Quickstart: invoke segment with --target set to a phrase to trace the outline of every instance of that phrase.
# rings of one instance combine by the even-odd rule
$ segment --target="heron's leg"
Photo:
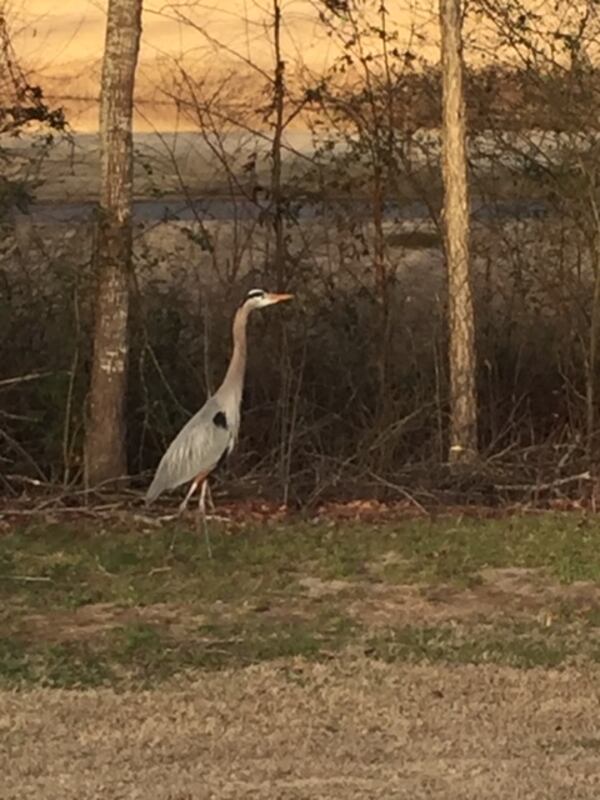
[[[206,543],[208,558],[212,559],[212,551],[208,529],[206,513],[206,496],[208,489],[208,480],[205,478],[202,483],[198,505],[198,511],[201,521],[204,533]]]
[[[202,479],[203,479],[203,476],[198,476],[192,483],[184,499],[180,505],[178,513],[181,515],[185,510],[191,497]]]
[[[203,476],[198,476],[191,484],[190,488],[187,493],[184,499],[180,505],[178,511],[178,516],[182,515],[186,508],[190,498],[196,489],[199,483]],[[169,553],[173,551],[175,540],[177,534],[177,530],[176,528],[171,541],[169,549]]]
[[[178,510],[178,516],[181,516],[184,512],[186,508],[190,498],[196,489],[200,480],[201,480],[201,476],[198,476],[192,483],[184,499],[181,503]],[[171,541],[169,549],[170,552],[172,552],[174,547],[175,539],[177,534],[177,530],[176,528]]]
[[[208,481],[205,482],[207,487],[206,492],[206,498],[208,502],[208,506],[210,510],[214,515],[216,508],[212,497],[212,493],[210,485]]]
[[[216,509],[212,496],[211,487],[207,477],[200,492],[204,494],[204,500],[201,500],[204,506],[206,519],[210,519],[223,522],[228,522],[227,517],[215,515]],[[207,506],[210,510],[211,514],[206,514],[206,510]]]
[[[198,508],[200,512],[203,516],[206,516],[206,501],[207,495],[210,491],[208,481],[206,478],[202,483],[199,497]]]

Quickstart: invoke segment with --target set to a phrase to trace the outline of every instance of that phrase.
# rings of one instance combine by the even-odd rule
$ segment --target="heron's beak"
[[[267,297],[270,303],[273,304],[293,299],[294,295],[287,293],[269,293]]]

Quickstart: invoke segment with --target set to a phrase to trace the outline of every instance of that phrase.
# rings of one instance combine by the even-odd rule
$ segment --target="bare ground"
[[[494,667],[384,664],[348,654],[324,664],[287,660],[237,670],[205,674],[199,682],[170,684],[159,691],[138,692],[34,690],[28,693],[0,693],[0,773],[3,777],[0,796],[4,800],[74,800],[132,798],[159,800],[331,798],[443,798],[447,800],[526,798],[530,800],[597,799],[600,794],[600,738],[598,730],[598,670],[517,670]]]
[[[576,581],[569,585],[561,585],[549,579],[539,569],[515,568],[487,568],[479,572],[479,583],[467,588],[447,583],[433,584],[390,584],[340,580],[323,580],[313,576],[306,576],[298,580],[299,591],[291,605],[289,597],[272,598],[264,609],[259,609],[263,618],[281,620],[294,618],[310,621],[322,606],[322,600],[336,603],[351,619],[364,624],[372,631],[417,623],[422,626],[465,623],[470,624],[509,621],[535,621],[549,627],[566,607],[579,616],[600,608],[600,585],[590,581]],[[76,609],[53,611],[44,610],[21,617],[20,627],[29,636],[51,642],[85,640],[127,624],[145,623],[161,625],[179,640],[188,638],[192,630],[217,615],[221,624],[248,614],[248,606],[219,601],[207,606],[204,614],[183,603],[154,603],[146,606],[124,607],[114,603],[91,603]],[[374,564],[372,571],[376,575],[380,564]]]
[[[8,533],[0,540],[5,565],[0,626],[0,800],[245,800],[354,800],[358,798],[466,800],[597,800],[600,796],[600,741],[598,689],[600,664],[600,524],[553,517],[540,524],[527,521],[443,528],[369,529],[369,547],[362,528],[328,532],[326,543],[309,529],[262,528],[219,538],[220,560],[209,564],[200,545],[180,535],[179,550],[171,554],[172,531],[157,530],[149,537],[118,529],[88,537],[81,526]],[[420,550],[425,533],[429,549]]]

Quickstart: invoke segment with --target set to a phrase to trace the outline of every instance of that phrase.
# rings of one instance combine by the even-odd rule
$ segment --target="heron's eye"
[[[265,296],[265,292],[262,290],[258,289],[254,289],[249,291],[247,295],[247,299],[256,298],[261,298]]]

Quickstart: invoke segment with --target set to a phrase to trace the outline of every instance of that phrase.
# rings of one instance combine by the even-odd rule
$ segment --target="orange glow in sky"
[[[272,20],[273,0],[144,0],[143,28],[136,94],[138,101],[144,100],[149,120],[138,113],[135,124],[138,129],[172,126],[174,117],[157,85],[176,72],[175,61],[194,63],[197,72],[210,80],[227,73],[239,78],[238,90],[243,93],[244,81],[250,73],[264,85],[265,77],[260,70],[273,74]],[[64,105],[72,128],[91,131],[97,128],[100,75],[108,0],[9,0],[7,15],[14,31],[14,44],[20,58],[54,102]],[[279,0],[282,11],[282,49],[288,81],[292,81],[299,64],[315,75],[321,74],[341,52],[336,33],[328,37],[326,27],[318,19],[325,0]],[[388,29],[398,31],[397,47],[401,51],[409,50],[431,62],[439,59],[438,0],[388,0]],[[495,59],[494,48],[475,21],[465,35],[473,41],[488,40],[488,58]],[[543,12],[539,19],[553,17],[554,0],[522,0]],[[487,58],[475,47],[465,45],[466,59]],[[376,24],[378,3],[373,0],[372,7]]]
[[[155,95],[158,73],[164,75],[171,58],[193,60],[212,72],[225,69],[249,72],[245,60],[267,70],[273,65],[272,27],[272,0],[144,0],[142,41],[137,79],[137,97]],[[105,29],[107,0],[70,0],[61,4],[53,0],[12,0],[10,15],[16,32],[15,47],[26,66],[32,69],[48,95],[64,102],[71,124],[78,129],[94,129],[97,125],[97,107],[93,100],[98,94]],[[302,63],[314,73],[320,73],[332,62],[339,50],[334,37],[328,37],[319,19],[319,8],[323,0],[282,0],[282,53],[289,65]],[[436,29],[435,0],[406,0],[401,5],[394,0],[389,7],[404,9],[390,15],[391,24],[397,27],[408,45],[411,24],[423,32]],[[146,127],[138,117],[136,127]]]

